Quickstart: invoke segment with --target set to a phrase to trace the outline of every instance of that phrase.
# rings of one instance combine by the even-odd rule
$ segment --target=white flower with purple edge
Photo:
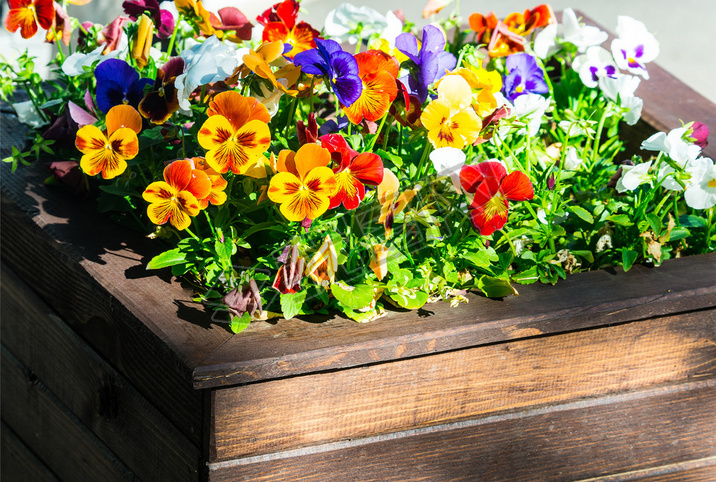
[[[572,65],[573,69],[579,73],[580,78],[586,87],[593,88],[597,88],[600,78],[605,77],[616,79],[618,72],[617,67],[613,60],[612,54],[604,48],[598,46],[594,46],[587,49],[585,53],[576,57]]]
[[[627,70],[634,75],[639,75],[648,80],[649,76],[645,64],[654,60],[659,55],[659,45],[655,37],[648,31],[643,23],[628,16],[618,16],[616,32],[619,37],[612,41],[611,50],[618,67],[623,70]]]

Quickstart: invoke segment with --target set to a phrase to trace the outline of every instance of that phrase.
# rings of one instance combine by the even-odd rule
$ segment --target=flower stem
[[[182,15],[180,14],[175,24],[175,27],[171,36],[167,50],[165,53],[165,60],[171,57],[171,54],[173,50],[177,35],[179,28],[180,23],[182,20]]]

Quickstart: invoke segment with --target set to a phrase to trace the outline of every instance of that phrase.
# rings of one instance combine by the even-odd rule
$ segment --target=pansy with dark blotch
[[[328,80],[338,100],[345,106],[350,106],[360,97],[362,90],[362,82],[359,76],[359,70],[355,57],[348,52],[344,52],[336,41],[331,40],[315,39],[317,47],[297,54],[294,58],[294,64],[300,66],[303,72],[313,75],[322,76]]]
[[[175,84],[175,80],[178,75],[182,74],[184,67],[184,59],[180,57],[174,57],[167,62],[163,67],[157,70],[157,75],[153,87],[144,97],[139,104],[138,109],[142,116],[148,119],[153,123],[158,124],[162,124],[168,120],[175,111],[179,110],[179,104]]]
[[[152,18],[157,30],[158,37],[162,39],[168,38],[172,35],[175,25],[175,19],[170,11],[161,9],[158,0],[127,0],[122,5],[123,10],[135,23],[139,17],[145,13]]]
[[[516,53],[507,57],[505,63],[508,74],[505,79],[503,87],[505,96],[511,103],[519,96],[531,93],[538,94],[545,94],[549,92],[544,76],[544,72],[538,65],[534,57],[527,53]]]
[[[118,59],[108,59],[98,65],[95,71],[95,77],[97,82],[96,97],[97,106],[102,112],[106,113],[114,106],[124,104],[131,105],[136,108],[144,96],[144,87],[152,83],[152,79],[146,78],[140,78],[138,73],[125,61]]]
[[[397,36],[395,44],[398,49],[410,59],[408,67],[410,74],[399,79],[406,87],[410,95],[415,96],[423,104],[427,98],[429,86],[445,75],[446,71],[454,69],[457,61],[453,55],[445,50],[446,40],[442,31],[435,26],[428,25],[423,28],[422,43],[419,50],[417,38],[411,33],[403,33]]]

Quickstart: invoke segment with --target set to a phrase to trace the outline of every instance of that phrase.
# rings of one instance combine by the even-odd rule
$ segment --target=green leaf
[[[679,217],[679,224],[682,226],[688,227],[703,228],[707,226],[708,224],[706,219],[702,217],[694,215],[689,214],[687,215],[683,215]]]
[[[153,269],[159,269],[184,263],[186,260],[186,253],[177,248],[166,251],[156,256],[149,262],[146,269],[150,270]]]
[[[512,276],[512,280],[518,283],[523,284],[531,284],[539,280],[539,276],[537,270],[537,266],[535,265],[531,267],[516,274]]]
[[[633,223],[630,219],[628,215],[624,214],[620,214],[616,215],[612,215],[607,217],[607,220],[611,221],[616,224],[618,225],[625,226],[629,226],[633,225]]]
[[[490,253],[485,250],[481,250],[476,252],[467,252],[463,253],[463,258],[471,263],[475,266],[479,268],[489,268],[493,257]]]
[[[629,271],[633,265],[639,254],[634,250],[627,248],[622,248],[622,258],[623,268],[625,272]]]
[[[590,224],[594,224],[594,219],[591,213],[585,209],[581,207],[577,206],[571,206],[567,209],[576,215],[581,219],[586,222]]]
[[[590,263],[594,263],[594,257],[592,252],[588,250],[574,250],[570,252],[574,255],[581,257]]]
[[[669,241],[677,241],[685,238],[690,236],[690,232],[687,228],[682,226],[674,227],[671,232]]]
[[[246,329],[250,324],[251,320],[251,316],[248,312],[244,312],[244,313],[241,317],[233,316],[230,323],[230,328],[233,333],[239,333]]]
[[[653,213],[646,214],[646,218],[653,232],[657,235],[661,234],[661,230],[663,225],[661,219]]]
[[[138,194],[121,186],[117,184],[110,184],[106,185],[99,185],[99,189],[110,194],[121,196],[129,196],[136,195]]]
[[[487,297],[494,298],[499,298],[511,295],[519,295],[517,291],[510,283],[507,279],[492,277],[484,275],[478,281],[478,287]]]
[[[386,159],[391,161],[395,165],[400,168],[403,164],[403,161],[401,157],[397,155],[387,152],[382,149],[378,149],[374,152],[384,160]]]
[[[393,288],[388,293],[391,299],[397,303],[400,307],[411,310],[421,308],[427,301],[429,297],[427,292],[415,289],[397,288]]]
[[[306,298],[307,292],[308,291],[305,290],[295,293],[280,294],[280,303],[282,312],[285,319],[289,319],[293,318],[300,313],[303,304]]]
[[[351,310],[358,310],[369,306],[373,301],[374,295],[374,291],[372,287],[362,284],[350,286],[340,282],[331,284],[330,287],[332,293],[337,300]]]

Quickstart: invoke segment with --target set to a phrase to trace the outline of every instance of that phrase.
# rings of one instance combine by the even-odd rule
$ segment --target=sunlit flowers
[[[125,61],[117,59],[108,59],[100,64],[95,70],[95,77],[97,80],[96,101],[97,105],[102,112],[107,112],[113,107],[117,105],[128,104],[136,108],[144,95],[143,90],[145,86],[152,83],[151,79],[145,78],[140,78],[139,74]]]
[[[375,50],[360,53],[355,56],[362,85],[362,90],[359,98],[351,105],[342,109],[352,123],[358,124],[364,119],[368,121],[376,121],[385,115],[397,95],[398,91],[396,84],[399,68],[397,60],[381,51]]]
[[[400,192],[400,183],[396,175],[389,168],[384,168],[384,173],[382,182],[377,186],[377,198],[381,206],[380,216],[377,223],[384,224],[385,238],[389,240],[392,235],[395,216],[401,213],[414,197],[417,193],[417,189],[410,189]]]
[[[147,209],[148,218],[155,224],[160,225],[170,222],[176,229],[181,230],[188,228],[191,223],[191,217],[196,216],[200,210],[199,200],[207,197],[211,188],[211,181],[204,171],[194,169],[191,160],[177,160],[168,165],[164,170],[164,181],[158,181],[149,185],[141,196],[150,203]]]
[[[479,135],[481,127],[481,122],[472,108],[472,91],[468,83],[461,76],[451,75],[444,78],[438,87],[438,98],[432,101],[422,113],[421,120],[428,132],[428,138],[434,147],[451,147],[462,149],[465,145],[473,143]]]
[[[648,31],[643,23],[627,16],[618,16],[616,31],[618,38],[613,40],[611,46],[612,53],[617,64],[620,69],[627,70],[632,74],[639,75],[647,79],[649,78],[645,64],[654,60],[659,55],[659,45],[654,36]]]
[[[245,97],[234,91],[229,91],[218,94],[211,103],[207,112],[209,117],[202,126],[197,137],[199,144],[208,151],[206,155],[206,163],[222,175],[230,170],[235,174],[241,174],[250,167],[251,163],[268,149],[270,142],[270,132],[267,125],[270,121],[270,117],[265,107],[252,97]]]
[[[400,34],[396,39],[396,46],[411,62],[408,68],[410,74],[400,79],[410,94],[418,99],[421,104],[426,100],[429,86],[455,67],[457,60],[451,53],[445,51],[446,39],[444,32],[432,25],[428,25],[423,28],[422,42],[419,46],[416,36],[408,32]]]
[[[286,0],[274,5],[257,18],[257,21],[264,26],[262,37],[262,41],[275,41],[279,40],[291,46],[291,49],[285,54],[292,58],[297,54],[306,50],[316,47],[315,39],[319,37],[320,33],[305,22],[296,22],[298,14],[299,6],[298,2],[294,0]]]
[[[326,17],[324,30],[326,35],[341,43],[347,41],[351,44],[356,44],[360,39],[369,37],[375,34],[380,34],[384,29],[388,27],[388,22],[385,16],[373,9],[365,6],[358,7],[348,3],[343,3],[336,8],[330,11]]]
[[[8,31],[15,32],[19,29],[23,38],[27,39],[32,37],[38,32],[38,26],[46,30],[52,27],[55,16],[55,12],[52,0],[8,0],[9,12],[5,20],[5,26]]]
[[[101,173],[104,179],[111,179],[123,173],[127,167],[127,160],[133,159],[138,154],[138,143],[137,134],[141,131],[142,119],[138,112],[131,106],[120,105],[112,108],[107,114],[106,119],[107,132],[103,133],[100,129],[92,125],[86,125],[77,132],[75,144],[78,150],[83,153],[80,163],[82,170],[89,175],[93,176]]]
[[[173,113],[179,109],[179,105],[175,83],[175,78],[183,72],[184,62],[181,57],[176,57],[171,59],[161,68],[157,70],[156,78],[153,87],[144,97],[138,106],[139,112],[153,123],[158,124],[162,124],[168,120]]]
[[[544,72],[537,63],[534,57],[526,53],[518,53],[508,56],[505,62],[506,69],[509,72],[504,81],[504,90],[505,96],[508,100],[513,101],[519,96],[531,93],[538,94],[545,94],[549,92],[549,89],[544,78]]]
[[[195,169],[202,171],[207,175],[211,183],[209,193],[204,198],[198,198],[200,209],[206,209],[210,203],[211,204],[216,206],[221,205],[226,201],[228,196],[225,190],[229,183],[224,179],[222,175],[217,172],[206,163],[205,158],[195,157],[192,160]]]
[[[330,205],[330,198],[336,193],[337,183],[333,172],[328,166],[331,160],[330,151],[314,144],[305,144],[295,154],[291,151],[282,151],[279,156],[278,167],[279,172],[271,179],[268,191],[268,196],[271,201],[280,205],[280,212],[290,221],[302,221],[306,219],[315,219],[327,211]]]
[[[305,271],[317,284],[325,287],[334,282],[338,264],[336,250],[331,238],[327,235],[319,248],[307,265]]]
[[[597,46],[594,46],[587,49],[586,53],[576,57],[572,65],[573,69],[579,73],[580,78],[586,87],[593,88],[597,88],[600,78],[605,77],[616,78],[618,70],[612,56],[607,50]]]
[[[532,183],[524,173],[517,171],[508,174],[502,163],[495,161],[486,161],[478,164],[463,167],[460,174],[461,184],[465,191],[474,194],[473,200],[469,207],[472,224],[482,235],[487,236],[500,229],[506,224],[509,210],[509,201],[523,201],[532,199],[534,195]]]

